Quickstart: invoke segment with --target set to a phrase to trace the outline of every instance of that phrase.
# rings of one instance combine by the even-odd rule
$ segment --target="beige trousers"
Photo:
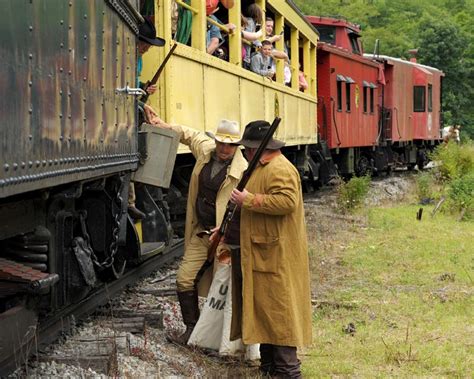
[[[207,257],[207,252],[210,245],[208,235],[201,238],[197,237],[195,232],[203,229],[197,229],[194,231],[185,251],[184,256],[177,273],[177,277],[176,281],[177,285],[177,291],[180,292],[189,291],[194,289],[194,281],[198,272],[204,263]],[[206,281],[206,274],[200,282],[200,286],[203,285],[201,282]],[[200,294],[202,291],[200,288]]]
[[[135,191],[135,186],[133,182],[130,182],[129,187],[128,201],[128,205],[134,207],[135,205],[136,198]]]

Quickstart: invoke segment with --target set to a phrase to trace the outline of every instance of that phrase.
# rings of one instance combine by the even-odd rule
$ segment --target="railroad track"
[[[34,344],[35,350],[39,350],[52,343],[62,334],[68,331],[75,325],[76,321],[82,319],[95,311],[99,306],[104,305],[117,295],[128,286],[133,285],[141,278],[149,275],[156,270],[171,262],[182,255],[184,250],[184,241],[180,240],[166,251],[149,259],[140,265],[129,270],[119,279],[110,283],[104,284],[84,299],[75,304],[69,306],[52,316],[40,322],[37,328],[36,335],[30,342],[30,349],[25,349],[29,352]],[[24,347],[22,352],[12,352],[9,358],[0,363],[0,378],[9,374],[22,364],[20,360],[24,360]]]

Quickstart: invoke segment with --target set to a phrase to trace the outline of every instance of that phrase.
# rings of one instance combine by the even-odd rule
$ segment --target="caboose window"
[[[326,43],[335,44],[335,35],[336,35],[335,31],[335,27],[327,26],[318,26],[317,29],[320,35],[320,41]]]
[[[357,54],[361,54],[358,40],[359,36],[359,35],[353,32],[352,30],[348,29],[348,35],[350,40],[352,51],[353,53]]]
[[[342,81],[337,81],[337,109],[338,111],[342,111]]]
[[[373,114],[374,112],[374,88],[370,88],[370,113]]]
[[[433,97],[432,88],[432,84],[428,84],[428,112],[432,112],[433,106],[432,101]]]
[[[363,88],[363,112],[366,113],[367,113],[368,93],[368,89],[365,85]]]
[[[414,112],[425,112],[425,102],[426,90],[425,86],[414,86],[414,97],[413,95],[414,103]]]
[[[351,110],[351,83],[347,82],[346,83],[345,85],[346,89],[346,112],[350,112]]]

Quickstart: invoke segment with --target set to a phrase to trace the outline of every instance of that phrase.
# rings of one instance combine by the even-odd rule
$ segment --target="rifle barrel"
[[[177,47],[177,43],[175,42],[166,56],[156,72],[152,79],[145,84],[144,88],[145,92],[149,86],[152,85],[156,84],[163,70],[174,51]],[[142,96],[141,101],[145,103],[147,100],[149,96],[148,92],[147,94]]]

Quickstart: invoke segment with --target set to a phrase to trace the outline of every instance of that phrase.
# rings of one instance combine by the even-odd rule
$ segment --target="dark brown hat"
[[[143,41],[151,45],[158,46],[164,46],[165,42],[165,40],[156,36],[156,30],[154,25],[148,18],[144,17],[145,22],[139,25],[139,40]]]
[[[249,148],[258,148],[261,142],[265,136],[271,126],[269,122],[262,120],[256,120],[258,121],[253,121],[246,125],[241,141],[235,142]],[[266,148],[274,150],[279,149],[285,145],[285,142],[277,140],[272,138],[269,142]]]

